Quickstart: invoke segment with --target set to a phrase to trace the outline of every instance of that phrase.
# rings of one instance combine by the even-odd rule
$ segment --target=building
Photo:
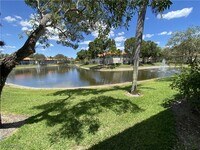
[[[133,59],[132,59],[131,55],[127,54],[126,52],[116,53],[108,52],[106,52],[102,54],[98,54],[98,57],[94,59],[90,60],[90,63],[105,64],[128,64],[132,63]]]
[[[23,59],[20,63],[22,65],[27,65],[42,64],[63,64],[69,62],[66,60],[60,60],[53,58],[48,58],[41,60],[36,60],[33,58],[32,58],[27,57]]]

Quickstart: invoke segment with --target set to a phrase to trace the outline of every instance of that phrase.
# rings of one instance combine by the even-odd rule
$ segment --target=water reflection
[[[54,87],[75,87],[82,86],[97,85],[110,84],[128,82],[132,80],[132,71],[102,72],[97,71],[93,70],[86,70],[74,67],[64,66],[56,66],[52,67],[44,67],[28,69],[18,70],[13,70],[9,76],[7,82],[19,85],[33,87],[51,88]],[[153,69],[141,70],[139,71],[138,80],[143,80],[161,77],[171,76],[177,72],[177,70],[172,68],[168,68],[166,71],[162,71],[159,69]]]

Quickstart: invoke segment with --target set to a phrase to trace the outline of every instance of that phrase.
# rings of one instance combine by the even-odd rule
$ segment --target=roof
[[[112,52],[106,52],[102,54],[99,54],[96,56],[101,57],[109,55],[127,55],[127,53],[125,52],[118,53]]]

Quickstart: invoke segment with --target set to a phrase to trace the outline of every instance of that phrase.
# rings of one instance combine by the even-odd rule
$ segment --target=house
[[[33,64],[31,65],[36,64],[36,60],[35,60],[32,58],[27,57],[25,58],[21,61],[20,62],[21,65],[28,65]]]
[[[53,58],[48,58],[41,60],[36,60],[33,58],[25,57],[27,58],[25,58],[21,61],[20,62],[21,65],[27,65],[42,64],[63,64],[69,62],[66,60],[60,60]]]
[[[110,52],[106,52],[102,54],[98,54],[98,57],[94,59],[91,60],[90,63],[105,64],[128,64],[132,63],[132,59],[133,60],[129,54],[125,52],[117,53]]]

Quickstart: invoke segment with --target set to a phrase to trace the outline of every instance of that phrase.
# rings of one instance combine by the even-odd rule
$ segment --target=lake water
[[[132,81],[132,71],[116,71],[106,72],[91,70],[87,70],[75,67],[61,66],[55,66],[53,67],[40,67],[29,69],[17,70],[13,70],[10,74],[7,80],[7,83],[17,84],[18,85],[31,87],[42,88],[57,88],[74,87],[78,87],[96,85],[112,84],[119,83],[128,82]],[[166,68],[165,70],[161,69],[153,69],[139,70],[138,80],[145,80],[154,78],[171,76],[177,72],[177,70],[172,68]]]

